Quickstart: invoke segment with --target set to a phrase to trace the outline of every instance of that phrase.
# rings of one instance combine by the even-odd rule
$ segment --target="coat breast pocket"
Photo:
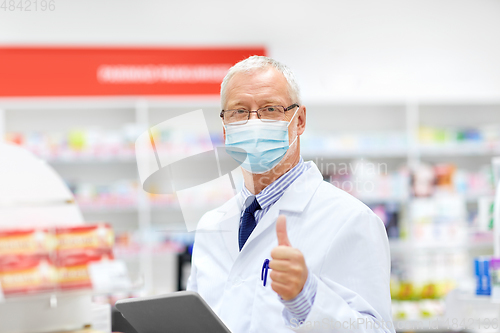
[[[264,287],[262,279],[257,280],[255,296],[255,301],[253,306],[252,331],[257,333],[266,332],[291,332],[286,326],[285,320],[282,313],[285,306],[281,303],[279,295],[272,289],[271,285],[272,281],[270,277],[271,269],[268,269],[266,285]]]

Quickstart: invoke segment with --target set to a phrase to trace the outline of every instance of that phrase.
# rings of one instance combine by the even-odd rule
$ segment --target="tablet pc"
[[[187,333],[231,333],[229,330],[198,293],[191,291],[181,291],[158,296],[124,299],[116,302],[116,307],[130,324],[136,329],[138,333],[164,333],[171,332],[176,333],[180,332]]]

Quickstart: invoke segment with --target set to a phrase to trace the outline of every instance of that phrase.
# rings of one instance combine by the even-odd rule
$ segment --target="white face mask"
[[[227,153],[240,164],[246,170],[255,174],[260,174],[268,171],[272,169],[282,160],[290,146],[296,142],[297,135],[291,144],[289,144],[288,133],[288,128],[300,107],[298,107],[290,121],[263,122],[259,119],[252,119],[243,125],[225,125],[226,137],[225,144]]]

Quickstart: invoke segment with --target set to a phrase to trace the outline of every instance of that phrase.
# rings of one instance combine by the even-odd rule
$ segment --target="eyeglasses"
[[[279,121],[285,120],[285,112],[291,110],[296,107],[299,107],[299,105],[294,103],[286,108],[280,105],[269,106],[261,108],[255,111],[245,110],[247,109],[243,109],[221,110],[220,116],[223,120],[224,124],[241,125],[246,124],[250,117],[250,113],[257,113],[258,118],[262,121],[266,122],[270,122]]]

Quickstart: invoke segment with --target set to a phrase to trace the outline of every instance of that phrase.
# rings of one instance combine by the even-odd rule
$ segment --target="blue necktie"
[[[239,230],[239,247],[240,251],[254,229],[256,225],[255,217],[254,216],[254,211],[262,209],[257,201],[256,197],[252,197],[254,198],[250,205],[247,205],[247,208],[245,209],[241,218],[241,222]],[[247,200],[247,202],[251,200],[251,196]]]

